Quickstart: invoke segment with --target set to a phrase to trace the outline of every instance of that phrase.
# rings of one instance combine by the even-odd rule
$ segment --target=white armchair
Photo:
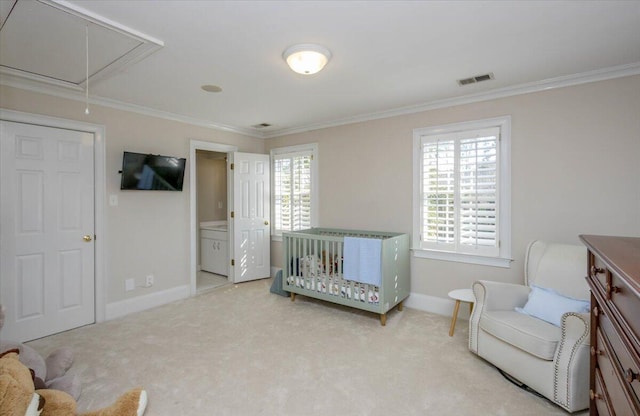
[[[473,284],[476,303],[469,322],[469,349],[506,373],[571,413],[589,407],[589,314],[569,312],[562,315],[560,327],[531,316],[514,311],[516,307],[523,308],[527,302],[532,285],[553,289],[559,294],[576,299],[590,300],[589,289],[585,278],[587,271],[587,252],[586,247],[533,241],[527,249],[524,274],[524,285],[512,284],[489,281],[478,281]]]

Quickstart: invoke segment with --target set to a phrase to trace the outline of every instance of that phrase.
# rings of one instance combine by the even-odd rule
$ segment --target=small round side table
[[[455,300],[454,310],[450,327],[449,336],[453,336],[458,313],[460,304],[460,302],[465,302],[469,303],[469,310],[471,314],[473,308],[473,304],[475,303],[475,297],[471,289],[459,289],[448,292],[448,296]]]

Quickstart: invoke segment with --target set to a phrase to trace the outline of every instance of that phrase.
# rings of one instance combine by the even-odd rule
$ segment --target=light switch
[[[109,205],[112,206],[117,206],[118,204],[118,196],[114,194],[113,194],[109,196]]]

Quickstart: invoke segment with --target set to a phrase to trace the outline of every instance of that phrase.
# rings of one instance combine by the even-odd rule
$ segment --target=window
[[[414,252],[416,256],[422,257],[508,267],[510,260],[510,117],[497,118],[414,130]]]
[[[317,144],[312,144],[274,149],[271,151],[272,187],[273,196],[272,201],[272,235],[276,239],[280,239],[283,231],[293,231],[310,228],[317,225],[317,198],[318,182],[317,167]]]

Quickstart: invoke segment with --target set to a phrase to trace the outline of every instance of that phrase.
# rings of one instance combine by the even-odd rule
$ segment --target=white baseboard
[[[453,311],[455,304],[455,300],[416,293],[411,293],[409,297],[404,301],[404,306],[415,309],[450,317],[453,315]],[[466,303],[462,303],[458,315],[458,319],[469,319],[469,312],[468,307],[462,307]]]
[[[106,309],[106,320],[115,319],[133,313],[138,312],[187,298],[190,296],[190,289],[189,285],[184,285],[162,291],[154,292],[150,294],[124,300],[107,304]]]

